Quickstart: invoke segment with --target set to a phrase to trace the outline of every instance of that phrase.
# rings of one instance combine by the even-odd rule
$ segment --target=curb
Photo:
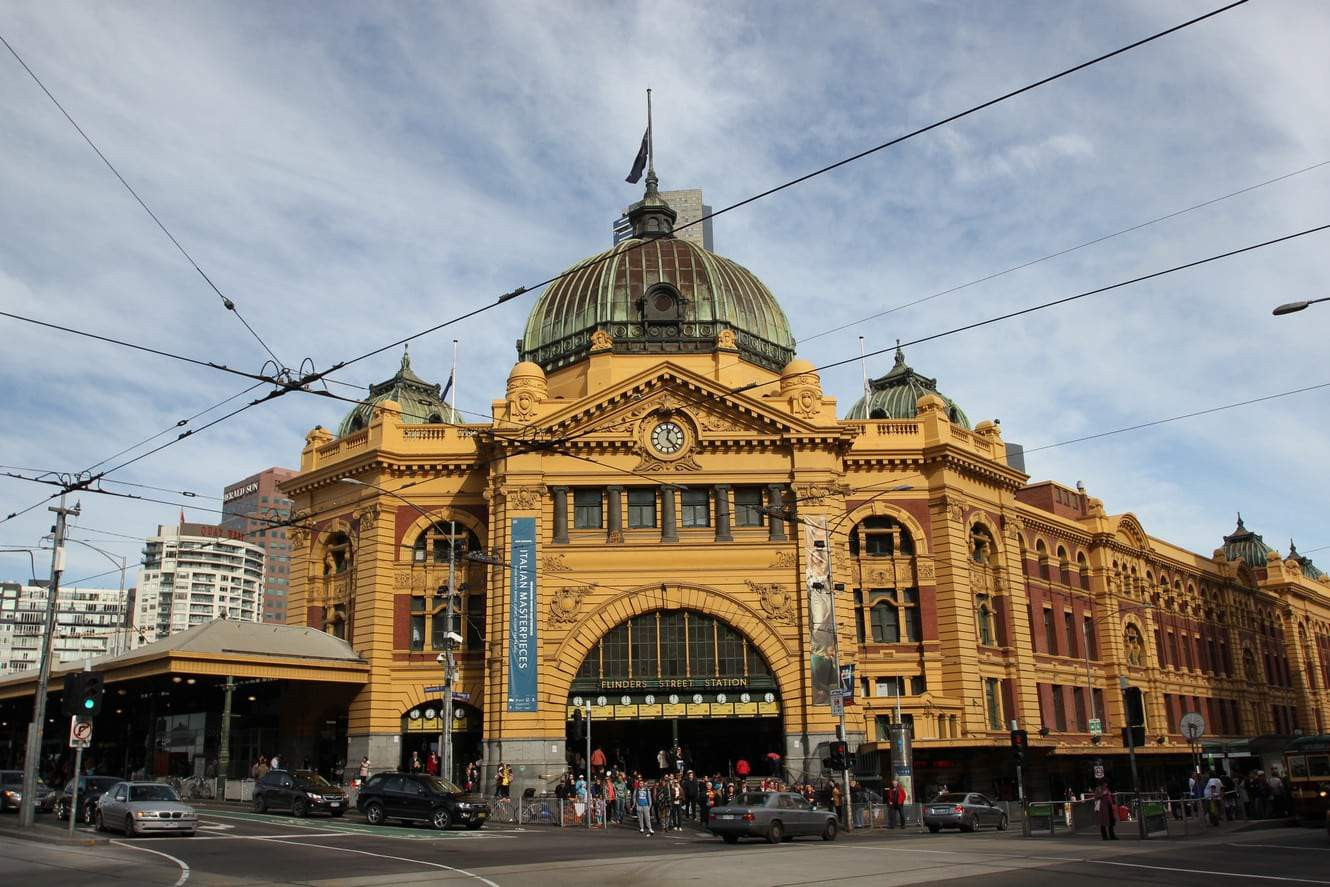
[[[28,829],[4,826],[0,826],[0,837],[34,841],[65,846],[97,846],[109,844],[109,838],[85,836],[72,838],[64,831],[57,832],[47,827],[37,826]]]

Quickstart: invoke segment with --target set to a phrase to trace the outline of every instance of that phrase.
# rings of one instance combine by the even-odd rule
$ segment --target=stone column
[[[661,542],[678,542],[678,530],[675,510],[676,496],[676,491],[672,486],[662,485],[659,490],[660,496]]]
[[[549,488],[553,497],[553,544],[565,544],[569,542],[568,531],[568,488],[564,486],[553,486]]]
[[[715,541],[733,541],[731,530],[730,485],[715,485],[716,530]]]
[[[611,543],[623,543],[622,500],[623,486],[608,486],[606,489],[608,518],[607,541]]]
[[[771,515],[769,522],[769,541],[778,542],[786,541],[786,522],[784,518]],[[784,504],[783,497],[783,484],[768,484],[768,506],[773,509],[783,509]]]

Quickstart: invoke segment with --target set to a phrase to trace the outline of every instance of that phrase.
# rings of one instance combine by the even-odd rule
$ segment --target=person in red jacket
[[[893,780],[887,792],[886,801],[888,805],[888,828],[896,828],[895,822],[901,829],[905,828],[904,806],[906,801],[906,792],[897,779]]]
[[[744,758],[740,758],[735,765],[735,774],[741,779],[747,778],[751,773],[751,769],[748,761]]]

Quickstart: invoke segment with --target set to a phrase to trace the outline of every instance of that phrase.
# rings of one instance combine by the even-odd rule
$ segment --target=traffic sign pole
[[[68,811],[69,819],[68,832],[73,837],[78,817],[79,780],[82,769],[81,763],[84,749],[90,745],[92,730],[92,720],[76,715],[71,715],[69,745],[76,750],[71,799]]]

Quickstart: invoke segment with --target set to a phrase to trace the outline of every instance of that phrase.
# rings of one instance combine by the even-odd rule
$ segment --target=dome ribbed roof
[[[460,424],[460,417],[446,404],[439,384],[426,382],[411,371],[409,355],[404,350],[399,371],[389,380],[372,385],[368,397],[352,409],[339,425],[338,437],[369,427],[374,407],[384,401],[395,401],[401,408],[401,421],[407,424]]]
[[[1225,557],[1229,560],[1242,560],[1250,566],[1263,568],[1267,567],[1267,554],[1275,550],[1263,542],[1261,535],[1246,529],[1239,512],[1237,519],[1237,525],[1233,533],[1224,537],[1224,547]]]
[[[519,357],[550,371],[585,358],[590,353],[592,334],[599,330],[609,335],[616,353],[678,353],[714,351],[721,332],[732,330],[740,357],[778,372],[793,357],[795,345],[786,316],[767,287],[745,267],[671,235],[674,213],[655,191],[654,178],[649,180],[647,196],[630,210],[636,236],[575,265],[542,293],[529,315],[523,339],[518,344]]]
[[[1297,550],[1293,540],[1290,540],[1290,548],[1289,559],[1295,560],[1299,565],[1304,576],[1314,580],[1319,580],[1324,579],[1326,574],[1314,565],[1313,561],[1309,558],[1300,554]]]
[[[898,345],[892,370],[885,375],[870,382],[867,398],[862,397],[852,405],[846,415],[847,419],[909,419],[917,417],[917,401],[925,394],[936,394],[945,402],[948,417],[951,422],[968,430],[971,426],[967,416],[956,403],[937,389],[936,379],[922,376],[906,364],[903,352]]]

